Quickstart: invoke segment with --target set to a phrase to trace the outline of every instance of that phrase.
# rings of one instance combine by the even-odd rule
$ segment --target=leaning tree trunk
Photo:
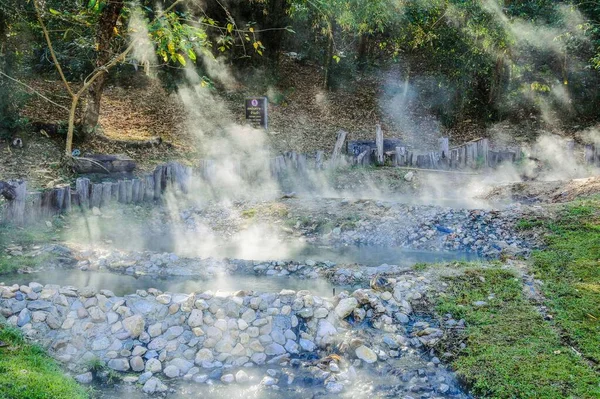
[[[112,40],[115,34],[115,30],[118,19],[124,6],[124,0],[115,0],[108,2],[103,10],[98,23],[96,33],[97,54],[96,61],[96,67],[99,68],[105,65],[111,60],[113,55],[110,50]],[[102,93],[106,83],[107,77],[107,72],[104,72],[89,86],[86,104],[82,120],[82,129],[84,134],[89,134],[94,132],[98,123]]]

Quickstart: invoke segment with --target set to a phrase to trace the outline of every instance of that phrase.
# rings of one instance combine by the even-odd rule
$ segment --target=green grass
[[[4,342],[7,346],[0,348],[0,399],[81,399],[89,397],[87,391],[76,383],[73,379],[65,375],[57,364],[42,349],[37,346],[26,343],[18,330],[0,325],[0,341]]]
[[[563,344],[557,332],[543,318],[534,306],[524,297],[522,283],[511,271],[498,269],[472,269],[457,277],[447,278],[450,285],[447,294],[441,297],[437,309],[440,314],[451,313],[455,319],[465,318],[467,328],[463,333],[446,342],[447,347],[439,348],[441,352],[454,351],[458,355],[451,364],[460,378],[466,382],[477,397],[505,399],[514,398],[540,398],[547,399],[580,398],[600,398],[600,376],[584,361]],[[486,301],[486,306],[474,306],[476,301]],[[466,342],[464,349],[450,343]]]
[[[566,340],[586,357],[596,363],[600,363],[600,199],[581,201],[567,207],[554,224],[552,232],[546,239],[547,249],[533,253],[533,266],[536,277],[544,281],[542,289],[557,327],[561,330]]]

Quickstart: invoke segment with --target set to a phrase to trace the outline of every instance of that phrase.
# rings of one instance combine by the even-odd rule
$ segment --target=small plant
[[[242,211],[241,216],[246,219],[251,219],[255,217],[257,213],[257,210],[253,208],[249,209]]]

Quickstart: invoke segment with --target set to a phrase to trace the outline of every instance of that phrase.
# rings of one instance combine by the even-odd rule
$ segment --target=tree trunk
[[[287,0],[269,0],[267,4],[267,13],[265,26],[277,29],[269,31],[263,33],[263,41],[266,48],[267,60],[271,69],[274,73],[278,73],[279,58],[285,33],[286,32],[283,28],[288,25],[288,8],[289,8]]]
[[[328,42],[325,56],[324,65],[324,89],[328,90],[330,87],[331,74],[333,55],[334,57],[334,44],[335,46],[334,37],[334,21],[331,17],[328,23],[329,34],[328,37]]]
[[[359,72],[364,72],[368,60],[369,38],[367,34],[363,33],[360,37],[358,47],[357,64],[357,68]]]
[[[107,64],[111,60],[112,56],[110,49],[111,43],[115,33],[116,24],[119,17],[124,6],[124,0],[115,0],[108,2],[103,10],[98,23],[96,33],[96,42],[97,48],[96,67],[101,67]],[[107,72],[104,72],[89,86],[86,104],[82,121],[83,134],[89,134],[95,131],[99,118],[101,99],[107,76]]]

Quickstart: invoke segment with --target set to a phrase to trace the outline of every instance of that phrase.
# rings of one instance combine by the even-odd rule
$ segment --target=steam
[[[154,45],[150,39],[149,31],[142,12],[137,4],[133,10],[129,24],[129,33],[131,40],[137,42],[133,49],[131,56],[136,63],[142,65],[146,74],[150,76],[151,72],[150,65],[157,65],[157,56],[155,50]]]

